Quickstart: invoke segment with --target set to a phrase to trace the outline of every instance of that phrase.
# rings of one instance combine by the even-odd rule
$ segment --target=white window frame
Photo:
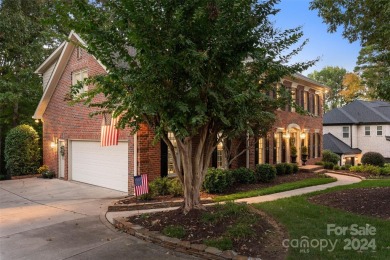
[[[304,91],[304,96],[303,94],[304,98],[304,110],[308,111],[308,105],[309,93],[308,91]]]
[[[349,126],[343,126],[342,129],[343,138],[349,138],[350,136],[350,131]],[[347,131],[345,131],[346,128]],[[346,133],[347,136],[345,136]]]
[[[264,164],[265,162],[265,138],[263,137],[261,138],[259,138],[258,145],[259,152],[258,155],[258,164]]]
[[[364,131],[364,135],[367,136],[371,136],[371,130],[370,126],[365,126]],[[368,131],[368,135],[367,133]]]
[[[218,142],[217,149],[217,168],[223,168],[223,143],[222,140],[219,144]]]
[[[175,173],[174,164],[173,160],[173,156],[170,149],[168,147],[168,175],[176,174]],[[171,142],[174,147],[175,152],[177,149],[177,143],[173,133],[172,132],[168,132],[168,138]]]
[[[87,68],[72,72],[72,85],[76,85],[78,82],[83,81],[88,78],[88,70]],[[84,84],[82,89],[79,90],[78,95],[79,95],[88,91],[88,85]]]
[[[383,126],[377,126],[376,133],[377,136],[383,136]],[[379,133],[380,131],[380,135]]]

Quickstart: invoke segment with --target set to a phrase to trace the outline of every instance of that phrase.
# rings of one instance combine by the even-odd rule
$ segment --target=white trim
[[[54,62],[54,60],[60,56],[65,45],[66,45],[66,41],[65,41],[60,44],[60,46],[42,63],[34,72],[34,73],[41,74],[45,71],[43,69],[45,68]]]
[[[136,176],[137,176],[138,172],[137,173],[138,159],[137,161],[138,157],[138,145],[137,141],[138,143],[137,133],[136,133],[132,136],[134,137],[133,146],[133,158],[134,162],[133,165],[134,167],[133,172],[134,170],[133,175]]]

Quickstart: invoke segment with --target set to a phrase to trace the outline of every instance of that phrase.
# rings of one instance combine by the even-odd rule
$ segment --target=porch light
[[[287,132],[283,135],[284,138],[289,139],[290,138],[290,134],[291,133]]]
[[[55,142],[51,142],[50,145],[51,148],[55,148],[56,146]]]
[[[301,140],[302,139],[305,139],[306,137],[306,135],[303,131],[300,135]]]
[[[39,123],[39,119],[37,119],[36,118],[35,123]]]

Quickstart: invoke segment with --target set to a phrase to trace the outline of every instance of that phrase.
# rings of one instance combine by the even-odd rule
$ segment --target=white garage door
[[[100,142],[90,141],[71,141],[71,179],[73,180],[91,184],[116,190],[127,192],[128,190],[128,142],[121,142],[116,146],[101,147]]]

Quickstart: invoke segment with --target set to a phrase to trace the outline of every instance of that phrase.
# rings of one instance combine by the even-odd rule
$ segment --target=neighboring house
[[[356,100],[341,108],[334,109],[324,114],[323,123],[325,134],[330,133],[330,135],[324,135],[324,149],[328,149],[341,155],[341,165],[348,164],[354,165],[361,163],[361,157],[364,153],[372,151],[380,153],[390,162],[390,103],[382,101],[368,101]],[[341,148],[340,140],[346,145]]]
[[[68,36],[71,41],[62,43],[45,61],[35,72],[42,75],[43,81],[43,95],[33,117],[40,120],[43,125],[43,160],[50,168],[55,171],[58,177],[67,180],[73,180],[127,192],[133,195],[133,175],[148,173],[150,181],[159,176],[166,176],[174,173],[171,155],[163,141],[153,145],[154,132],[143,124],[136,135],[131,135],[129,129],[120,130],[118,146],[100,147],[101,117],[88,117],[94,110],[81,104],[68,105],[70,86],[78,81],[90,76],[107,73],[105,67],[95,58],[83,49],[76,46],[73,42],[85,44],[77,34],[73,32]],[[292,143],[296,146],[300,157],[301,146],[306,145],[309,149],[309,164],[320,160],[322,147],[322,127],[323,97],[327,87],[301,75],[297,75],[293,78],[287,78],[280,82],[291,90],[294,101],[308,111],[308,115],[302,115],[295,112],[295,108],[288,106],[283,110],[276,111],[277,120],[272,131],[249,147],[248,151],[233,162],[232,167],[247,167],[254,168],[256,164],[265,163],[290,162],[289,148]],[[214,154],[211,166],[218,167],[222,166],[222,145],[219,145]],[[82,91],[87,91],[93,86],[86,86]]]

